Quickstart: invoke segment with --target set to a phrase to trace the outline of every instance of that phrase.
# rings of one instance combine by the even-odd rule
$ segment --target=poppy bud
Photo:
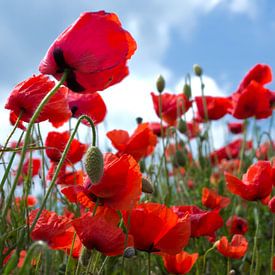
[[[177,130],[178,128],[179,132],[183,134],[186,133],[187,129],[187,125],[185,121],[184,120],[180,118],[179,120],[178,118],[177,126]]]
[[[148,178],[142,178],[142,192],[152,194],[154,191],[153,186],[151,182]]]
[[[79,260],[81,265],[85,267],[88,266],[89,260],[92,254],[92,250],[88,249],[84,246],[83,246]]]
[[[156,86],[159,93],[162,93],[165,87],[165,80],[163,76],[161,75],[160,74],[156,82]]]
[[[200,77],[203,73],[203,70],[201,66],[197,64],[194,64],[193,66],[193,70],[195,74],[195,75]]]
[[[94,146],[90,146],[87,151],[84,164],[85,164],[86,171],[92,183],[96,183],[99,182],[103,174],[103,170],[104,166],[103,156],[101,152],[98,147]]]
[[[143,120],[143,118],[139,117],[137,117],[136,120],[137,124],[141,124]]]
[[[188,99],[192,96],[191,90],[191,86],[190,85],[186,83],[183,88],[183,92]]]
[[[123,255],[125,258],[131,258],[135,256],[136,256],[136,250],[132,247],[128,247],[126,248],[125,249]]]

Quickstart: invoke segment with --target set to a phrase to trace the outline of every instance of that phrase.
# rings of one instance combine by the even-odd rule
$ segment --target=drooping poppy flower
[[[124,130],[114,130],[110,131],[105,135],[111,140],[112,144],[118,151],[118,155],[126,154],[130,154],[134,157],[137,162],[143,157],[145,157],[149,155],[153,152],[155,147],[157,143],[157,137],[149,127],[148,123],[140,123],[137,127],[133,134],[129,136],[128,132]]]
[[[244,130],[244,123],[242,122],[232,122],[227,124],[228,126],[229,131],[234,134],[239,134],[243,132]]]
[[[159,115],[160,117],[160,110],[161,110],[162,118],[167,124],[173,126],[175,125],[178,118],[186,112],[188,111],[192,104],[192,101],[188,101],[190,100],[183,94],[176,94],[164,93],[160,95],[156,95],[153,93],[151,93],[152,98],[155,111],[158,117]],[[160,103],[159,97],[161,97],[161,98],[162,105],[160,109],[159,103]]]
[[[56,163],[60,160],[62,153],[63,152],[70,137],[70,133],[67,131],[61,133],[52,131],[48,133],[45,143],[46,148],[46,153],[48,157],[51,161]],[[87,146],[86,144],[83,144],[76,139],[73,139],[70,148],[66,157],[66,163],[70,165],[74,164],[81,160],[85,152],[86,152]]]
[[[231,235],[238,234],[244,235],[248,230],[248,224],[247,220],[238,216],[234,215],[230,217],[229,217],[226,223],[227,228],[228,230]]]
[[[148,126],[153,132],[156,136],[161,137],[161,124],[158,122],[152,122],[148,123]],[[169,126],[164,124],[165,125],[162,125],[163,129],[163,133],[165,137],[167,134],[168,128]]]
[[[275,148],[275,143],[274,141],[271,143],[268,141],[260,145],[256,150],[256,157],[260,160],[268,160],[272,155],[273,151]]]
[[[162,256],[163,261],[166,269],[168,273],[177,274],[187,274],[192,268],[198,258],[199,254],[197,253],[190,254],[184,251],[183,251],[178,254],[174,255],[168,255]]]
[[[203,120],[209,119],[210,120],[217,120],[221,118],[227,114],[228,110],[231,106],[231,101],[229,98],[221,97],[204,96],[204,98],[202,96],[198,96],[194,98],[197,106],[199,118]],[[204,101],[205,99],[205,105],[206,105],[204,108]],[[206,115],[204,109],[206,107]]]
[[[107,256],[114,256],[123,254],[126,236],[125,235],[121,228],[118,227],[119,217],[115,212],[110,213],[108,210],[109,214],[103,213],[97,214],[93,217],[91,213],[87,213],[80,217],[76,219],[72,222],[75,229],[81,241],[85,247],[91,250],[95,249]],[[109,216],[112,215],[112,217]]]
[[[47,76],[43,75],[37,75],[39,76],[34,76],[18,84],[11,93],[4,108],[11,110],[18,117],[21,113],[21,121],[29,122],[35,111],[42,100],[49,91],[55,86],[55,82],[50,80]],[[36,121],[36,122],[40,122],[48,120],[56,127],[62,126],[71,116],[71,112],[69,108],[67,100],[68,88],[64,87],[61,87],[43,108],[41,112]]]
[[[71,202],[78,202],[88,208],[93,207],[97,199],[99,200],[99,204],[107,206],[114,209],[125,210],[132,209],[138,201],[141,194],[142,178],[138,164],[130,155],[123,155],[119,157],[111,153],[104,154],[104,168],[103,175],[99,182],[94,185],[87,176],[83,185],[69,186],[62,189],[62,193],[66,195]]]
[[[164,205],[156,203],[144,203],[139,205],[131,211],[128,212],[123,215],[124,222],[128,229],[128,233],[133,236],[134,243],[134,247],[139,250],[149,252],[160,252],[174,255],[181,252],[188,242],[190,237],[190,221],[188,213],[181,218],[180,218],[169,208]]]
[[[14,111],[10,111],[10,115],[9,118],[11,125],[15,125],[18,119],[18,117],[15,113]],[[22,120],[19,120],[17,127],[23,130],[24,132],[26,129],[26,127],[24,125]]]
[[[225,173],[225,177],[227,186],[230,192],[239,196],[246,200],[252,201],[265,199],[267,197],[271,194],[273,181],[272,176],[272,170],[270,162],[266,161],[258,161],[258,162],[250,166],[247,171],[243,176],[241,180],[234,176],[226,172]]]
[[[206,207],[213,209],[218,208],[223,208],[227,207],[230,203],[230,199],[226,197],[224,197],[220,195],[214,190],[204,187],[202,190],[202,204]]]
[[[245,119],[253,116],[257,119],[262,119],[271,116],[272,112],[272,92],[262,86],[255,81],[251,81],[249,85],[245,89],[238,93],[231,94],[232,106],[229,111],[235,118],[240,119]]]
[[[58,250],[63,250],[67,252],[70,250],[72,243],[75,230],[72,226],[72,221],[64,216],[59,216],[54,212],[49,211],[44,209],[41,214],[35,226],[30,235],[33,240],[42,240],[46,242],[50,248]],[[74,247],[73,252],[73,256],[75,257],[79,256],[81,246],[79,239],[76,238]],[[31,226],[33,222],[39,209],[34,209],[36,210],[31,211],[29,215],[29,223]]]
[[[272,81],[272,72],[271,68],[267,65],[263,64],[256,64],[246,75],[240,84],[236,92],[234,93],[240,93],[253,81],[254,81],[263,86],[263,85],[268,83]]]
[[[66,84],[73,92],[86,92],[90,93],[103,90],[121,81],[128,73],[128,69],[126,65],[127,60],[131,58],[136,49],[136,43],[130,34],[122,28],[118,17],[113,13],[107,13],[104,11],[90,12],[82,13],[78,19],[62,33],[59,36],[50,47],[39,67],[40,72],[44,74],[52,74],[55,78],[60,79],[65,70],[68,70],[68,76],[66,80]]]
[[[216,247],[219,252],[226,257],[232,258],[235,259],[239,259],[243,257],[245,255],[248,248],[248,243],[246,239],[243,235],[237,234],[235,236],[234,234],[230,243],[229,243],[227,238],[224,236],[218,241],[216,243]]]
[[[28,207],[32,207],[36,205],[37,203],[38,202],[36,197],[31,195],[28,195],[27,200],[27,205]],[[21,197],[16,197],[15,199],[15,203],[19,208],[21,203],[26,203],[22,201],[25,199]]]
[[[225,146],[219,149],[214,151],[210,154],[210,158],[212,163],[216,163],[216,162],[220,163],[221,160],[226,159],[233,159],[238,157],[240,153],[242,146],[243,142],[244,141],[240,138],[231,142]],[[247,141],[245,145],[245,149],[251,149],[252,147],[252,141]]]
[[[216,230],[223,226],[223,220],[221,216],[219,214],[219,209],[217,209],[210,211],[201,210],[199,207],[195,206],[173,206],[172,209],[179,217],[183,217],[187,213],[189,213],[191,222],[191,237],[208,236],[213,236]]]
[[[106,106],[102,98],[98,93],[88,94],[80,94],[74,93],[70,91],[68,95],[68,99],[69,107],[72,113],[72,116],[76,118],[80,117],[82,115],[87,115],[93,120],[94,124],[98,124],[103,121],[106,115],[107,111]],[[82,121],[85,125],[90,126],[90,125],[86,120],[82,120]]]

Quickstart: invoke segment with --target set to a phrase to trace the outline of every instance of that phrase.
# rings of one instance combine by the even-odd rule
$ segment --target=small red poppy
[[[26,250],[21,250],[20,252],[19,259],[17,265],[18,268],[21,268],[22,267],[27,253]],[[16,251],[15,249],[13,250],[4,258],[3,263],[4,265],[7,264],[11,257]],[[3,253],[6,253],[8,249],[9,248],[4,248]]]
[[[163,261],[166,269],[168,273],[177,274],[187,274],[192,268],[198,258],[199,254],[197,253],[190,254],[184,251],[183,251],[178,254],[174,255],[166,255],[162,256]]]
[[[217,209],[210,211],[201,210],[199,207],[195,206],[176,206],[172,207],[172,209],[179,217],[183,217],[187,213],[189,213],[191,222],[191,237],[208,236],[213,236],[216,230],[223,226],[223,220],[221,216],[219,214],[219,209]]]
[[[149,155],[153,152],[155,147],[157,143],[157,137],[149,127],[148,123],[140,123],[137,127],[133,134],[129,136],[128,132],[123,130],[116,130],[110,131],[105,135],[111,140],[112,144],[118,151],[118,155],[126,154],[130,154],[134,157],[137,162],[143,157],[145,157]]]
[[[142,178],[138,164],[130,155],[123,155],[119,157],[110,153],[104,154],[104,171],[101,180],[96,184],[92,184],[89,178],[87,176],[83,185],[74,185],[63,188],[62,193],[66,195],[71,202],[78,202],[88,208],[93,207],[96,200],[99,199],[100,205],[104,205],[114,209],[125,210],[132,209],[138,201],[141,194]]]
[[[42,100],[49,91],[55,86],[55,82],[50,80],[47,76],[41,75],[37,75],[39,76],[34,76],[18,84],[11,93],[4,108],[11,110],[18,117],[22,111],[21,117],[21,121],[29,122],[35,111]],[[62,126],[71,116],[71,112],[68,105],[67,99],[68,89],[65,87],[61,87],[43,108],[41,112],[36,121],[36,122],[40,122],[48,120],[56,127]]]
[[[234,134],[239,134],[243,132],[244,130],[244,123],[242,122],[232,122],[227,124],[228,126],[229,131]]]
[[[62,173],[62,170],[61,173],[57,179],[56,184],[69,186],[70,185],[82,185],[83,183],[83,177],[84,179],[83,171],[81,170],[77,170],[79,171],[74,171]]]
[[[118,227],[119,218],[117,214],[112,212],[111,214],[109,210],[107,214],[106,211],[95,215],[96,216],[92,216],[92,213],[87,213],[79,218],[75,219],[72,223],[80,239],[84,246],[91,250],[95,249],[107,256],[114,256],[123,254],[126,237],[122,229]]]
[[[40,72],[44,74],[50,74],[59,80],[65,70],[70,70],[65,84],[74,92],[88,92],[90,93],[103,90],[121,81],[128,73],[128,69],[126,65],[127,60],[131,58],[136,49],[136,43],[130,34],[122,28],[118,17],[113,13],[107,13],[105,11],[91,12],[82,13],[78,19],[62,33],[59,36],[50,47],[39,67]]]
[[[271,198],[268,203],[268,206],[270,210],[274,215],[275,212],[275,196]]]
[[[202,203],[205,207],[213,209],[218,208],[223,208],[227,207],[230,203],[230,199],[226,197],[224,197],[220,195],[214,190],[204,187],[202,190]]]
[[[174,255],[181,252],[182,248],[186,246],[190,237],[190,221],[188,213],[181,218],[180,218],[169,208],[164,205],[156,203],[144,203],[139,205],[131,211],[128,212],[123,215],[124,223],[127,226],[129,234],[133,235],[134,244],[135,248],[142,251],[151,252],[160,252]]]
[[[39,174],[40,169],[41,165],[41,160],[37,158],[32,158],[31,161],[31,167],[29,167],[30,165],[30,159],[25,160],[24,165],[23,163],[22,173],[19,178],[18,183],[21,184],[23,183],[25,177],[27,177],[29,172],[29,169],[31,169],[31,175],[29,176],[33,177]]]
[[[207,118],[210,120],[217,120],[221,118],[227,114],[228,110],[231,106],[231,100],[228,98],[222,97],[218,97],[206,96],[203,98],[202,96],[198,96],[194,98],[197,106],[199,118],[203,120]],[[206,111],[207,109],[207,114],[205,114],[204,105],[204,101],[205,99]]]
[[[259,146],[256,150],[256,157],[261,160],[268,160],[270,156],[272,156],[273,151],[275,148],[275,143],[274,141],[271,143],[268,141]]]
[[[238,234],[244,235],[248,230],[248,224],[247,220],[238,216],[234,215],[230,217],[229,217],[226,223],[227,228],[228,230],[231,235]]]
[[[259,161],[248,168],[247,173],[243,175],[242,180],[241,180],[234,176],[226,172],[225,173],[225,177],[228,189],[233,193],[241,197],[246,200],[252,201],[265,199],[267,197],[271,194],[273,181],[272,176],[272,170],[270,162],[266,161]]]
[[[151,93],[152,98],[155,111],[158,117],[159,115],[160,117],[160,111],[161,109],[162,118],[167,124],[173,126],[175,125],[178,118],[182,115],[188,111],[192,104],[192,101],[188,101],[190,100],[183,94],[176,94],[164,93],[160,95],[156,95],[153,93]],[[160,110],[159,101],[159,97],[161,97],[161,99],[162,105]]]
[[[36,197],[31,195],[28,195],[27,200],[27,205],[28,207],[32,207],[36,205],[37,203],[38,202]],[[21,204],[21,203],[25,203],[24,200],[24,198],[20,197],[16,197],[15,199],[15,203],[19,208]]]
[[[79,94],[69,91],[68,98],[69,107],[72,113],[73,117],[77,118],[84,114],[87,115],[93,120],[94,124],[98,124],[103,121],[106,115],[107,111],[106,106],[102,98],[98,93],[88,94]],[[90,125],[86,120],[82,120],[82,122],[88,126],[90,126]]]
[[[229,243],[227,238],[224,236],[218,241],[216,243],[216,247],[219,252],[226,257],[232,258],[235,259],[239,259],[243,257],[245,255],[248,248],[248,243],[246,239],[243,235],[237,234],[235,236],[234,234],[230,243]]]
[[[148,126],[153,132],[156,136],[161,137],[161,124],[158,122],[151,122],[147,124],[149,125]],[[163,133],[165,137],[167,135],[168,127],[170,127],[164,124],[162,127],[163,127]]]
[[[62,153],[63,152],[70,137],[70,133],[67,131],[61,133],[52,131],[48,133],[45,143],[46,148],[46,153],[48,157],[51,161],[56,163],[60,160]],[[85,152],[86,152],[87,146],[87,145],[80,142],[77,139],[73,139],[70,148],[66,157],[66,164],[71,165],[76,163],[82,159]]]

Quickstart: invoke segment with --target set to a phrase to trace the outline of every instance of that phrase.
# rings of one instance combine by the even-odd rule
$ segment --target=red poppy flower
[[[89,177],[86,177],[84,185],[70,186],[62,189],[62,193],[66,195],[71,202],[78,202],[89,209],[94,206],[94,202],[99,198],[100,205],[104,205],[114,209],[125,210],[132,209],[138,201],[141,194],[142,178],[138,164],[130,155],[123,155],[118,157],[110,153],[104,154],[104,171],[101,180],[95,184],[91,183]]]
[[[97,124],[103,121],[106,115],[107,111],[106,106],[102,98],[98,93],[88,94],[80,94],[74,93],[70,91],[68,95],[68,101],[70,110],[71,108],[72,116],[76,118],[77,118],[84,114],[87,115],[93,120],[94,124]],[[85,120],[82,120],[83,123],[89,126],[91,125]]]
[[[233,193],[241,197],[246,200],[252,201],[264,199],[271,194],[273,181],[272,178],[272,170],[270,162],[264,161],[259,161],[248,168],[247,173],[242,176],[242,181],[236,177],[226,172],[225,173],[225,177],[228,189]]]
[[[176,123],[177,118],[178,118],[186,112],[188,111],[192,104],[192,101],[188,101],[190,100],[183,94],[177,94],[164,93],[160,95],[156,95],[153,93],[151,93],[152,98],[155,111],[158,117],[160,114],[159,97],[161,97],[162,104],[161,108],[162,114],[162,119],[169,125],[174,126]]]
[[[148,123],[140,123],[137,127],[133,134],[129,136],[128,132],[123,130],[116,130],[110,131],[105,135],[111,140],[112,144],[118,151],[118,155],[126,154],[130,154],[134,157],[137,162],[143,157],[145,157],[149,155],[153,152],[155,147],[157,143],[157,137],[149,127]]]
[[[46,148],[47,146],[46,153],[48,157],[49,157],[51,161],[56,163],[60,160],[62,153],[63,152],[70,137],[70,133],[67,131],[61,133],[52,131],[48,133],[45,143]],[[87,148],[87,145],[85,144],[80,143],[77,139],[73,139],[70,148],[66,157],[66,163],[70,165],[74,164],[81,160]]]
[[[126,237],[122,229],[117,226],[119,221],[119,216],[115,212],[110,213],[108,210],[108,213],[100,212],[102,213],[92,216],[92,213],[87,213],[80,217],[76,219],[72,222],[75,229],[80,239],[84,246],[91,250],[95,248],[97,250],[105,255],[110,256],[114,256],[123,254],[125,242]]]
[[[268,206],[270,210],[274,215],[275,212],[275,196],[273,197],[269,200]]]
[[[263,64],[257,64],[248,72],[240,84],[237,91],[234,93],[240,93],[253,81],[254,81],[263,86],[263,85],[268,83],[272,81],[272,72],[271,68],[267,65]]]
[[[243,235],[237,234],[235,236],[234,234],[230,243],[229,243],[227,238],[224,236],[218,241],[216,243],[217,250],[223,255],[226,257],[237,259],[238,259],[242,258],[245,254],[248,248],[248,243],[246,239]]]
[[[27,254],[26,250],[21,250],[20,252],[19,259],[17,265],[18,268],[21,268],[23,265],[25,258],[26,254]],[[4,258],[3,263],[4,265],[7,264],[11,257],[16,251],[15,249],[13,250]],[[6,253],[8,249],[9,248],[4,248],[3,253]]]
[[[62,170],[61,173],[57,179],[56,184],[69,186],[70,185],[82,185],[83,183],[83,176],[84,178],[83,171],[81,170],[77,170],[79,171],[74,171],[62,173]]]
[[[221,118],[228,113],[228,108],[232,107],[231,106],[231,101],[229,98],[219,97],[205,96],[204,99],[202,96],[198,96],[194,98],[197,106],[198,112],[199,117],[203,120],[207,118],[210,120],[217,120]],[[207,112],[207,116],[206,116],[204,108],[204,100],[205,99],[205,101]]]
[[[180,218],[170,209],[163,205],[155,203],[147,203],[145,204],[141,204],[135,208],[130,212],[125,213],[123,216],[124,222],[128,229],[128,233],[133,236],[135,248],[142,251],[151,252],[158,252],[170,254],[176,254],[181,252],[182,248],[186,246],[190,237],[190,221],[188,213],[181,218]]]
[[[208,211],[202,210],[199,207],[195,206],[176,206],[172,207],[172,209],[179,217],[183,217],[187,213],[189,213],[191,222],[191,237],[207,236],[211,236],[214,235],[215,231],[219,229],[219,228],[223,226],[223,220],[221,216],[219,214],[219,210],[217,209],[212,211]]]
[[[174,255],[168,255],[162,256],[163,261],[166,269],[168,273],[177,274],[185,274],[189,272],[192,268],[196,261],[199,255],[200,254],[196,253],[190,254],[184,251],[183,251],[178,254]]]
[[[248,224],[247,220],[238,216],[234,215],[231,218],[230,216],[226,223],[227,228],[229,232],[231,235],[238,234],[244,235],[248,230]]]
[[[24,162],[22,170],[22,174],[19,178],[18,183],[21,184],[23,183],[25,177],[27,177],[30,168],[31,173],[31,177],[33,177],[39,174],[40,169],[41,165],[41,160],[36,158],[32,158],[31,161],[31,167],[29,167],[30,165],[30,159],[28,159]]]
[[[242,147],[243,140],[241,138],[235,140],[223,147],[217,150],[213,151],[210,155],[211,161],[212,163],[221,162],[221,160],[226,159],[233,159],[238,157],[240,153],[240,151]],[[247,141],[246,144],[245,149],[251,149],[252,147],[252,141]]]
[[[16,124],[18,117],[15,113],[14,111],[10,111],[10,115],[9,117],[11,125],[15,126],[14,125]],[[20,120],[17,126],[19,128],[23,130],[24,132],[26,129],[26,127],[24,125],[22,120]]]
[[[28,207],[32,207],[36,205],[38,201],[37,200],[35,196],[29,195],[28,194],[27,201],[27,205]],[[15,203],[19,208],[20,206],[20,204],[23,203],[24,198],[18,197],[16,197],[15,199]]]
[[[148,126],[153,132],[156,136],[161,137],[161,124],[158,122],[150,122],[152,123],[148,123]],[[167,135],[167,131],[169,126],[165,125],[163,125],[163,133],[165,137]]]
[[[227,207],[230,203],[230,199],[226,197],[224,197],[220,195],[215,191],[207,188],[203,188],[202,193],[202,203],[205,207],[213,209],[218,208],[223,208]]]
[[[11,110],[18,117],[22,111],[21,121],[29,122],[32,116],[40,103],[47,93],[55,86],[55,82],[50,80],[47,76],[41,75],[37,75],[39,76],[34,76],[18,84],[11,93],[4,108]],[[63,125],[71,116],[71,112],[68,106],[67,97],[68,89],[65,87],[61,87],[55,95],[51,97],[48,103],[45,105],[37,119],[36,122],[40,122],[48,120],[56,127]]]
[[[199,123],[194,120],[191,122],[186,122],[187,129],[185,135],[190,139],[192,139],[198,136],[199,136],[199,135],[201,131]]]
[[[228,172],[232,174],[236,174],[239,170],[240,166],[240,160],[238,159],[229,159],[231,160],[222,159],[218,166],[219,169],[222,173],[223,176],[224,172]]]
[[[64,250],[67,252],[71,247],[73,239],[74,233],[74,229],[72,226],[72,221],[64,216],[59,216],[54,212],[49,211],[44,209],[41,214],[32,232],[31,231],[31,236],[32,240],[42,240],[46,242],[53,249],[60,250]],[[73,253],[74,256],[78,256],[80,250],[79,239],[75,241]],[[33,222],[39,209],[37,209],[30,212],[29,217],[29,224],[31,225]]]
[[[232,108],[229,109],[229,111],[235,118],[240,119],[245,119],[253,116],[257,119],[262,119],[271,116],[272,112],[272,107],[271,103],[272,99],[272,92],[266,89],[258,83],[252,80],[249,85],[244,89],[241,92],[232,94],[231,98],[232,100]]]
[[[126,65],[127,60],[131,58],[136,49],[136,43],[130,34],[121,27],[121,23],[116,15],[112,13],[107,13],[103,11],[91,12],[82,13],[78,19],[61,34],[59,36],[50,47],[39,67],[40,72],[44,74],[50,74],[59,80],[65,70],[70,70],[65,84],[74,92],[94,92],[103,90],[121,81],[128,73],[128,69]]]
[[[275,148],[275,143],[274,141],[271,143],[268,141],[259,146],[256,150],[256,157],[261,160],[268,160],[270,156],[272,156],[273,151]]]
[[[242,122],[230,122],[232,123],[228,123],[228,128],[231,133],[236,134],[242,133],[244,130],[244,123]]]

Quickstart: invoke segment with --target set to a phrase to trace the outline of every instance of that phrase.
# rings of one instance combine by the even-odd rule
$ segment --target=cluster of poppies
[[[25,212],[31,241],[44,241],[50,249],[63,251],[77,260],[88,251],[96,250],[105,256],[135,257],[138,251],[162,257],[162,264],[169,273],[186,274],[200,258],[206,257],[205,242],[202,251],[189,244],[203,239],[226,258],[242,259],[248,251],[248,241],[245,236],[250,228],[249,220],[231,210],[225,223],[222,215],[237,199],[245,204],[249,201],[260,201],[269,213],[275,213],[275,200],[272,196],[272,189],[275,184],[275,162],[270,161],[274,145],[271,141],[263,143],[254,151],[253,141],[238,137],[220,149],[203,152],[203,148],[209,137],[202,132],[201,124],[208,125],[210,120],[217,120],[228,114],[237,119],[263,119],[272,116],[275,94],[264,86],[272,80],[271,68],[266,65],[258,64],[248,72],[235,92],[228,97],[197,96],[192,100],[191,87],[186,84],[183,94],[164,93],[164,78],[159,78],[157,86],[159,94],[151,93],[154,108],[161,122],[143,122],[141,118],[132,134],[120,129],[111,130],[105,134],[117,151],[101,154],[98,147],[95,156],[90,146],[75,138],[70,141],[70,146],[62,166],[58,167],[71,136],[70,131],[50,131],[43,143],[47,159],[35,157],[30,153],[24,162],[17,185],[27,185],[28,179],[40,175],[42,170],[47,181],[51,181],[58,168],[55,190],[68,207],[54,211],[38,208]],[[71,119],[86,115],[96,124],[103,122],[107,110],[99,92],[121,81],[128,73],[127,62],[136,51],[136,42],[128,32],[122,28],[120,21],[114,13],[99,12],[84,13],[56,39],[49,49],[39,67],[40,74],[18,84],[11,93],[5,106],[10,112],[10,122],[24,131],[40,103],[56,85],[49,75],[63,83],[43,107],[35,122],[49,121],[56,129]],[[22,207],[32,208],[38,205],[38,200],[28,193],[25,197],[14,197],[14,208],[19,213]],[[246,133],[246,122],[228,122],[228,131],[234,134]],[[8,262],[14,250],[6,243],[2,250],[4,265]],[[191,122],[182,118],[195,102],[197,111]],[[196,138],[198,142],[198,155],[192,151],[191,140]],[[23,250],[20,254],[18,266],[21,267],[27,252]],[[246,153],[253,154],[250,163],[243,164]],[[21,144],[16,142],[8,146],[20,152]],[[227,193],[223,196],[220,188],[224,182]],[[80,165],[86,157],[86,169]],[[7,224],[12,223],[12,217],[7,216]],[[197,69],[195,73],[201,77],[202,71]],[[96,180],[90,173],[98,174]],[[90,125],[86,119],[83,124]],[[204,178],[197,177],[200,172]],[[201,268],[198,262],[197,271]]]

